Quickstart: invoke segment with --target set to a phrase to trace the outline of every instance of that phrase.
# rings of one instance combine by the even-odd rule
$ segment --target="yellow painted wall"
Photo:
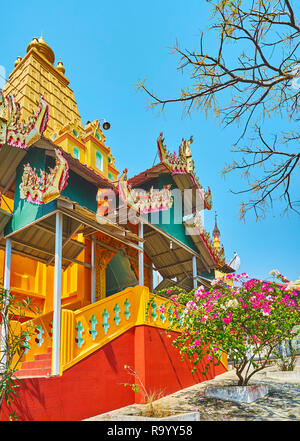
[[[76,147],[79,151],[79,161],[84,164],[86,163],[86,159],[85,146],[77,141],[76,138],[72,139],[72,137],[66,137],[64,138],[60,138],[55,142],[65,151],[74,157],[74,147]]]
[[[97,172],[101,174],[106,177],[108,177],[108,162],[107,153],[104,148],[100,148],[102,147],[97,143],[90,139],[86,142],[87,156],[87,166],[94,169]],[[96,165],[96,154],[97,152],[101,153],[102,157],[102,170],[99,170]]]
[[[106,178],[116,183],[119,172],[115,167],[114,160],[109,148],[108,148],[91,135],[85,137],[80,135],[79,133],[77,138],[73,133],[72,127],[68,127],[68,131],[59,132],[57,136],[53,139],[55,143],[64,149],[68,153],[75,157],[74,152],[74,146],[79,150],[79,161],[88,167],[93,169],[97,173]],[[98,169],[96,157],[98,151],[102,157],[102,167]],[[111,173],[111,179],[109,176]]]
[[[12,212],[13,211],[14,203],[13,199],[11,199],[5,196],[2,196],[0,204],[0,208],[8,212]]]
[[[49,312],[53,310],[54,280],[54,267],[46,265],[42,263],[13,253],[11,265],[11,291],[17,296],[21,298],[31,297],[34,305],[38,308],[37,314]],[[62,305],[78,301],[82,302],[83,305],[90,303],[90,269],[78,264],[71,264],[62,274],[62,294],[61,292]],[[83,250],[78,257],[78,260],[90,262],[90,247],[87,245],[87,250]],[[5,252],[0,249],[0,263],[1,273],[0,278],[3,282]],[[32,317],[35,315],[28,310],[27,317]]]

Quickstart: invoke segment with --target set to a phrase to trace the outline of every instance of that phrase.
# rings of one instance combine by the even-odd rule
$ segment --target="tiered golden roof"
[[[69,81],[65,75],[65,68],[60,60],[57,66],[54,66],[55,58],[55,54],[49,45],[44,41],[43,37],[38,38],[34,37],[27,47],[27,53],[23,58],[19,56],[16,61],[14,69],[9,76],[9,79],[4,89],[4,94],[7,95],[15,94],[16,100],[20,103],[22,114],[22,118],[26,119],[31,115],[40,99],[41,93],[49,104],[50,114],[50,118],[45,136],[51,137],[54,132],[60,129],[69,123],[73,123],[82,128],[82,123],[73,91],[69,86]]]

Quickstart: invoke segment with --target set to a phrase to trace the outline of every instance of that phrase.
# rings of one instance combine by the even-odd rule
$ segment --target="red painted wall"
[[[146,350],[145,366],[147,366],[146,377],[146,383],[149,390],[161,390],[164,395],[171,393],[180,389],[185,388],[197,383],[202,382],[215,377],[214,366],[210,367],[206,378],[201,373],[205,367],[200,365],[195,374],[190,373],[194,366],[187,359],[181,360],[179,350],[172,345],[172,341],[179,334],[171,333],[173,338],[168,338],[165,331],[158,328],[142,327],[145,334]]]
[[[186,361],[181,361],[178,351],[172,345],[172,339],[167,337],[165,331],[160,329],[146,326],[140,326],[130,330],[63,373],[62,377],[24,379],[18,393],[19,397],[13,407],[21,420],[34,421],[76,421],[125,406],[143,400],[140,392],[138,396],[128,387],[124,387],[123,383],[134,382],[134,378],[128,375],[123,365],[128,365],[136,370],[148,391],[161,391],[168,394],[207,379],[199,374],[191,375],[191,364]],[[0,414],[0,420],[8,420],[8,415],[7,409],[3,408]],[[209,378],[214,378],[215,374],[213,368],[209,373]]]

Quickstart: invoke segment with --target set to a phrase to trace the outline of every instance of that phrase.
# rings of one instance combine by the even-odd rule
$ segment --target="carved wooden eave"
[[[169,152],[164,142],[163,133],[160,134],[157,140],[158,151],[161,163],[165,165],[171,173],[177,186],[182,190],[189,188],[196,188],[203,202],[203,208],[210,210],[212,207],[212,197],[210,187],[206,192],[202,187],[195,173],[195,165],[192,156],[190,145],[193,141],[192,137],[188,141],[183,139],[179,147],[178,154]],[[181,178],[185,176],[185,180]]]
[[[2,91],[0,91],[0,147],[5,144],[23,149],[28,147],[36,141],[46,130],[49,118],[49,108],[47,103],[42,95],[40,97],[40,103],[38,108],[34,114],[25,122],[21,122],[21,112],[19,103],[17,103],[14,95],[4,96]]]
[[[49,202],[59,197],[66,186],[68,182],[69,173],[68,172],[69,168],[68,163],[59,149],[55,149],[56,161],[55,167],[47,172],[41,170],[39,175],[36,169],[32,169],[31,165],[28,163],[24,165],[24,169],[22,177],[22,181],[19,187],[20,189],[20,198],[39,205]]]
[[[125,169],[120,177],[118,181],[118,185],[119,195],[122,201],[130,207],[135,209],[137,213],[143,214],[166,210],[170,209],[173,204],[173,200],[170,189],[171,185],[164,186],[162,189],[158,190],[154,189],[151,187],[149,191],[137,190],[133,189],[128,183],[127,178],[127,169]]]
[[[34,114],[25,122],[21,122],[21,112],[19,103],[17,103],[14,95],[4,96],[2,91],[0,91],[0,193],[13,199],[14,191],[14,186],[16,174],[16,169],[26,154],[29,147],[37,141],[43,134],[47,127],[49,116],[49,108],[47,103],[41,95],[40,100],[40,105]]]
[[[107,179],[94,171],[90,168],[83,164],[77,159],[70,154],[66,152],[60,147],[57,146],[54,142],[43,136],[34,144],[34,147],[40,148],[46,150],[46,154],[54,158],[56,157],[55,151],[58,149],[68,163],[70,169],[83,178],[87,181],[93,184],[99,188],[106,188],[111,189],[116,192],[114,185]]]

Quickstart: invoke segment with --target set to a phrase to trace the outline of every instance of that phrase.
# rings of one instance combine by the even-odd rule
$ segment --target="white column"
[[[55,248],[55,260],[54,283],[54,295],[53,328],[53,337],[52,360],[52,376],[60,375],[60,355],[61,333],[61,289],[62,273],[61,275],[62,267],[62,244],[63,222],[63,217],[62,213],[58,212],[56,214]]]
[[[11,251],[12,247],[11,240],[12,239],[8,238],[6,240],[5,257],[4,274],[3,287],[4,289],[8,294],[10,290],[11,262]],[[6,349],[7,333],[7,328],[2,323],[0,337],[1,335],[1,360],[3,364],[3,370],[5,370],[5,367],[7,359]],[[7,302],[5,300],[3,306],[5,307]]]
[[[11,263],[11,248],[12,250],[11,238],[7,238],[6,241],[5,258],[4,277],[4,281],[3,286],[5,290],[10,290],[10,283]]]
[[[150,276],[150,290],[152,293],[155,287],[154,284],[155,284],[154,277],[154,266],[152,262],[151,261]]]
[[[193,256],[192,259],[193,276],[193,288],[196,289],[197,287],[197,267],[196,256]]]
[[[143,242],[139,242],[139,247],[143,249],[139,251],[139,285],[144,285],[144,259]],[[138,234],[139,238],[143,238],[143,224],[141,221],[138,225]]]
[[[95,235],[92,236],[91,245],[91,303],[94,303],[96,300],[96,240]]]

